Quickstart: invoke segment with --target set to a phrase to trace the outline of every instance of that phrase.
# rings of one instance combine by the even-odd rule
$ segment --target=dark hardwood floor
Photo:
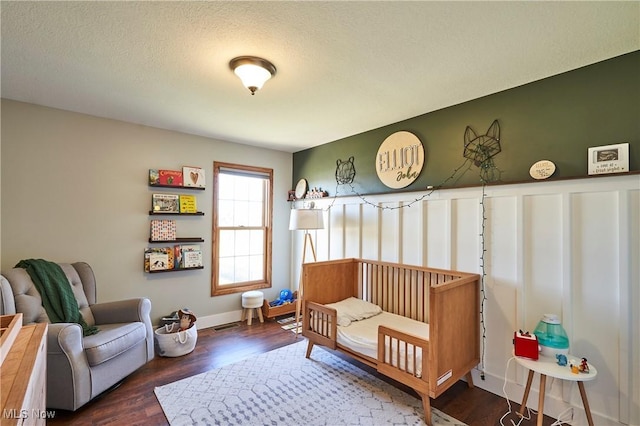
[[[176,358],[168,358],[158,357],[125,379],[120,385],[97,398],[75,412],[56,410],[54,418],[47,421],[47,425],[169,425],[153,392],[155,387],[210,370],[302,340],[302,336],[296,337],[294,333],[281,329],[278,323],[272,320],[262,324],[256,321],[250,327],[244,323],[221,330],[208,329],[198,330],[198,341],[195,350],[190,354]],[[508,409],[505,399],[477,387],[469,389],[465,382],[459,382],[436,399],[431,401],[433,406],[471,426],[495,426],[500,424],[500,419]],[[523,421],[522,426],[535,425],[535,419]],[[553,419],[545,416],[544,426],[553,424]],[[511,425],[508,419],[518,420],[514,414],[505,419],[505,425]],[[512,403],[513,410],[517,410],[520,404]],[[356,363],[376,375],[369,367]]]

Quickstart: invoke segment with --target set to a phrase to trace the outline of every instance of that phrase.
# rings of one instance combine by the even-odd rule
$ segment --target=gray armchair
[[[151,302],[144,298],[105,303],[96,303],[96,281],[93,271],[87,263],[79,262],[71,264],[59,264],[70,282],[81,313],[88,325],[96,325],[100,331],[96,334],[84,337],[82,327],[74,323],[49,324],[47,344],[47,407],[74,411],[117,383],[152,359],[154,355],[154,337],[150,316]],[[0,315],[23,313],[23,324],[49,322],[39,293],[27,272],[20,268],[13,268],[0,275]]]

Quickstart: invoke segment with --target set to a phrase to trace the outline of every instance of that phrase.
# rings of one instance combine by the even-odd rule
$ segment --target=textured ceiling
[[[640,2],[398,2],[15,2],[1,1],[1,97],[214,138],[294,152],[362,132],[640,49]],[[228,67],[229,59],[242,55],[257,55],[271,60],[278,69],[277,75],[252,97]]]

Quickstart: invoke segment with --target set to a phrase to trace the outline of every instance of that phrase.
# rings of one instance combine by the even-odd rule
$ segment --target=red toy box
[[[516,356],[524,357],[529,359],[538,360],[539,349],[537,337],[534,334],[518,332],[514,332],[514,352]]]

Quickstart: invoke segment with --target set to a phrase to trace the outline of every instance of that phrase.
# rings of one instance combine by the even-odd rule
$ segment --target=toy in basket
[[[197,329],[195,325],[196,317],[191,311],[185,308],[178,311],[179,322],[174,322],[170,324],[166,324],[162,327],[155,330],[155,338],[159,355],[167,357],[176,357],[188,354],[194,350],[197,339]]]

